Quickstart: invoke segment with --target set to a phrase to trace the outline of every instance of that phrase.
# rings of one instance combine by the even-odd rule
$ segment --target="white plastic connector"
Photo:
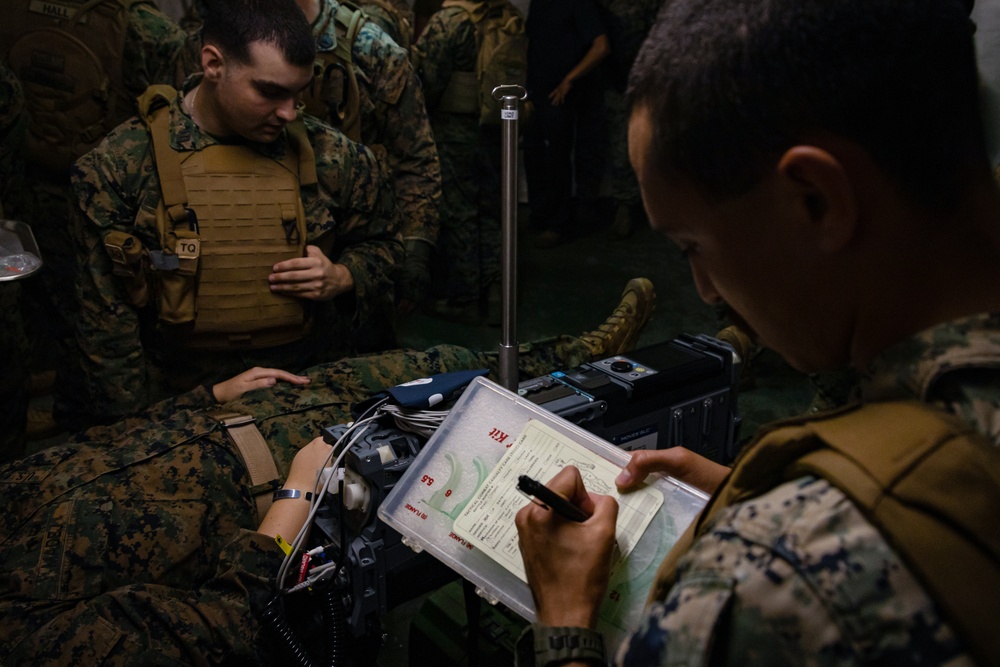
[[[384,445],[377,448],[381,463],[386,464],[396,460],[397,458],[391,446],[389,445]]]
[[[336,472],[336,476],[333,482],[331,482],[327,488],[327,493],[331,495],[336,495],[339,490],[339,482],[344,479],[344,468],[342,467],[334,469],[333,467],[327,467],[322,470],[320,481],[321,487],[326,485],[332,475]]]
[[[352,511],[359,511],[363,513],[367,512],[370,506],[371,498],[369,487],[362,477],[350,470],[346,470],[344,474],[344,487],[343,504],[345,509]]]

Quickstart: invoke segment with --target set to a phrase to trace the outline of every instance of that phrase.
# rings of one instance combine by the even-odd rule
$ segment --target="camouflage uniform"
[[[93,417],[105,420],[127,414],[163,397],[208,381],[217,381],[256,364],[294,369],[344,356],[351,330],[363,324],[382,293],[391,292],[389,273],[403,250],[397,238],[397,217],[392,198],[371,152],[307,115],[306,129],[316,156],[319,185],[302,187],[309,244],[324,234],[333,242],[332,260],[348,267],[354,279],[354,291],[326,302],[309,302],[314,321],[310,335],[294,344],[245,352],[199,353],[177,348],[157,325],[155,307],[134,308],[122,280],[112,275],[112,264],[102,240],[109,231],[119,230],[137,236],[148,251],[161,248],[154,213],[161,198],[160,187],[147,126],[136,117],[120,126],[74,166],[73,180],[80,211],[75,229],[80,256],[78,339]],[[171,144],[183,151],[200,150],[216,143],[181,109],[179,94],[169,106]],[[251,145],[263,155],[279,159],[288,148],[283,137],[273,143]],[[156,387],[157,372],[166,377]],[[195,85],[200,77],[192,77],[188,85]]]
[[[374,22],[368,21],[361,29],[352,47],[351,53],[361,96],[360,107],[361,142],[370,147],[380,146],[385,151],[397,205],[402,213],[402,238],[409,248],[415,243],[425,243],[432,247],[437,243],[439,232],[439,208],[441,196],[441,174],[437,151],[424,103],[423,93],[408,58],[408,53],[394,44]],[[332,50],[337,40],[334,17],[339,3],[335,0],[321,0],[320,12],[312,26],[319,52]],[[404,262],[398,275],[398,296],[417,300],[421,292],[426,291],[426,275],[415,275]]]
[[[55,397],[57,418],[68,418],[67,426],[73,424],[70,414],[88,409],[80,400],[83,395],[82,381],[75,369],[79,365],[73,340],[76,304],[74,292],[76,255],[70,231],[73,201],[67,172],[56,173],[28,163],[27,179],[32,185],[25,212],[26,220],[30,223],[44,257],[45,264],[37,279],[26,285],[28,300],[32,307],[29,313],[30,325],[44,329],[56,345],[55,363],[59,378],[56,385]],[[124,38],[122,65],[122,80],[127,97],[136,98],[151,84],[161,83],[180,85],[192,67],[185,45],[186,36],[178,26],[151,4],[139,3],[131,6]],[[119,117],[108,119],[111,126],[122,122],[134,113],[135,109],[124,109]]]
[[[387,7],[378,2],[363,1],[359,3],[365,14],[389,35],[398,46],[408,51],[413,38],[414,12],[404,0],[381,0]]]
[[[844,495],[824,480],[808,476],[782,484],[763,495],[727,508],[678,564],[677,581],[666,600],[652,604],[644,624],[620,648],[618,659],[620,665],[705,665],[710,660],[747,666],[860,664],[972,664],[963,645],[902,560]],[[1000,315],[980,315],[938,325],[884,351],[861,377],[860,389],[864,401],[921,400],[955,414],[1000,445]]]
[[[441,161],[443,194],[441,212],[441,238],[438,265],[446,268],[446,297],[453,307],[478,307],[492,285],[499,284],[501,234],[500,217],[500,128],[479,126],[479,113],[453,113],[440,110],[442,97],[453,73],[475,71],[477,57],[476,28],[468,13],[459,7],[444,7],[432,16],[414,48],[413,58],[424,87],[428,110]]]
[[[28,396],[24,385],[28,374],[27,360],[30,346],[23,322],[21,296],[21,283],[17,281],[0,281],[0,366],[3,370],[0,380],[0,461],[12,460],[23,454]],[[22,194],[22,182],[23,166],[19,151],[27,129],[29,120],[20,83],[5,63],[0,62],[0,220],[5,218],[4,202],[7,206],[7,213],[16,214]]]
[[[418,39],[425,28],[428,21],[433,14],[440,10],[443,0],[414,0],[413,4],[414,18],[414,40]]]
[[[249,492],[249,479],[242,462],[208,414],[218,408],[205,388],[153,406],[148,411],[107,427],[95,427],[62,446],[51,448],[0,469],[0,642],[0,664],[146,665],[178,661],[195,664],[266,664],[257,637],[261,629],[256,617],[273,592],[273,579],[284,556],[272,539],[255,532],[260,520]],[[394,384],[441,372],[496,366],[496,357],[451,346],[441,346],[424,352],[402,351],[342,361],[309,369],[310,384],[304,388],[284,384],[247,394],[223,406],[226,411],[252,415],[272,451],[281,478],[287,476],[295,452],[318,435],[321,427],[350,421],[350,405]],[[525,347],[520,366],[525,378],[578,364],[591,358],[580,339],[562,338]]]

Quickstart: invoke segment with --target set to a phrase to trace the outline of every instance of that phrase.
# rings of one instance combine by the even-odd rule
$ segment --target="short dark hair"
[[[210,0],[207,4],[202,31],[202,43],[217,45],[226,56],[246,65],[250,60],[249,44],[260,41],[278,46],[288,63],[298,66],[311,66],[315,58],[315,45],[310,26],[303,12],[293,0]]]
[[[735,196],[753,187],[786,149],[817,134],[831,133],[858,143],[911,199],[939,212],[953,210],[970,169],[988,168],[980,111],[972,25],[966,8],[957,0],[668,0],[638,55],[630,75],[628,99],[630,110],[642,106],[650,111],[653,127],[652,162],[656,168],[690,179],[712,197]]]

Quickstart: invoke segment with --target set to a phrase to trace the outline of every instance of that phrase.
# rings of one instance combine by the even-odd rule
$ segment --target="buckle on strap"
[[[252,416],[229,412],[219,412],[208,415],[218,422],[229,439],[236,447],[250,477],[251,487],[250,491],[254,499],[260,520],[265,515],[271,504],[273,491],[281,485],[274,459],[265,439],[255,425],[255,420]]]

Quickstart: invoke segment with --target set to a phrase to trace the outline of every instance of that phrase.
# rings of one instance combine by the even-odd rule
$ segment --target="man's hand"
[[[554,512],[531,503],[522,508],[515,517],[520,547],[529,585],[535,602],[537,621],[544,625],[595,628],[599,609],[605,595],[609,580],[618,508],[617,502],[611,497],[587,492],[577,468],[570,466],[560,471],[548,484],[549,488],[565,497],[592,515],[588,520],[579,523],[562,518]]]
[[[306,249],[306,256],[283,261],[274,265],[268,279],[272,292],[317,301],[329,300],[354,288],[353,278],[348,268],[341,264],[334,264],[317,246],[309,245]]]
[[[277,381],[284,381],[296,385],[304,385],[309,383],[309,377],[297,375],[279,369],[254,367],[228,380],[215,384],[211,390],[217,402],[222,403],[238,398],[248,391],[275,385]]]
[[[553,107],[557,107],[563,104],[572,87],[572,82],[566,77],[549,95],[549,99]]]
[[[728,467],[714,462],[682,447],[674,447],[663,450],[639,450],[632,452],[632,456],[626,467],[615,480],[620,491],[630,490],[644,481],[647,475],[654,472],[665,473],[685,483],[712,494],[718,489],[730,471]]]

